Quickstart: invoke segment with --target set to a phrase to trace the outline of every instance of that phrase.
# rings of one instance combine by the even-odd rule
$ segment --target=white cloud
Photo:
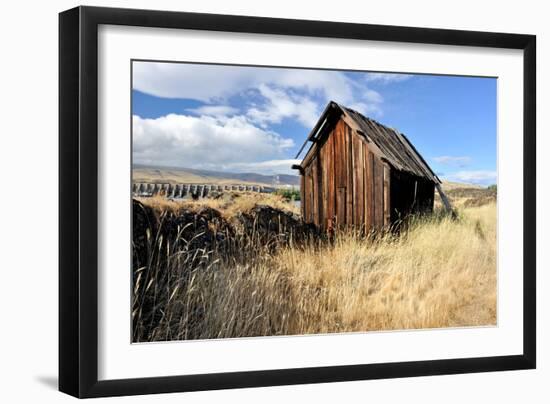
[[[436,162],[440,164],[452,166],[464,167],[471,163],[472,159],[468,156],[448,156],[444,155],[446,156],[441,156],[435,157],[432,159]]]
[[[375,104],[379,104],[383,102],[383,99],[380,93],[370,89],[364,89],[363,94],[364,99],[368,102]]]
[[[230,106],[222,105],[204,105],[196,108],[188,109],[186,110],[198,115],[221,117],[235,115],[239,112],[239,110]]]
[[[290,168],[294,164],[298,164],[302,161],[298,159],[283,159],[281,160],[272,160],[249,163],[237,163],[225,165],[224,168],[233,172],[250,172],[266,174],[282,174],[297,175],[297,171]]]
[[[377,82],[383,84],[393,83],[397,82],[401,82],[410,79],[413,75],[397,73],[366,73],[365,78],[366,82]]]
[[[165,98],[186,98],[209,102],[213,99],[222,98],[235,93],[248,85],[251,79],[245,72],[232,68],[223,69],[223,74],[221,74],[220,67],[213,65],[169,63],[133,62],[133,88],[152,95]]]
[[[360,102],[349,105],[348,107],[366,116],[371,116],[373,115],[380,116],[384,115],[382,109],[379,104],[369,104]]]
[[[479,170],[477,171],[462,171],[456,172],[443,177],[447,180],[482,185],[489,185],[497,183],[497,172],[489,170]]]
[[[247,89],[256,88],[262,84],[285,88],[300,89],[311,94],[317,93],[327,100],[333,99],[338,102],[347,103],[353,99],[353,82],[341,72],[297,69],[264,68],[240,66],[226,66],[195,64],[175,63],[134,62],[133,69],[133,88],[146,93],[160,97],[169,98],[186,98],[209,102],[242,92]]]
[[[320,112],[318,105],[312,100],[305,96],[300,96],[288,91],[271,88],[267,85],[261,84],[258,88],[259,92],[267,101],[263,107],[251,107],[247,113],[250,119],[261,124],[272,123],[279,123],[285,118],[293,118],[307,127],[312,127],[319,118]]]
[[[283,74],[277,74],[278,77],[271,83],[285,88],[302,89],[307,93],[311,95],[320,95],[326,103],[331,100],[339,103],[346,104],[354,100],[354,92],[355,82],[349,78],[342,72],[318,70],[285,69]]]
[[[279,134],[256,127],[245,116],[220,117],[203,116],[199,117],[172,114],[154,119],[143,119],[139,116],[133,115],[133,153],[134,162],[144,164],[154,164],[195,168],[221,169],[242,164],[282,159],[288,154],[288,149],[294,146],[293,139],[282,138]]]
[[[243,95],[248,90],[253,90],[262,97],[260,105],[255,106],[247,105],[250,110],[250,116],[261,123],[276,122],[287,118],[296,119],[305,126],[311,126],[328,101],[332,100],[345,105],[363,105],[362,111],[381,115],[382,96],[377,92],[367,87],[365,83],[352,79],[344,73],[336,71],[248,67],[244,66],[226,66],[173,63],[133,62],[133,88],[152,95],[165,98],[179,98],[192,99],[211,104],[218,104],[235,95]],[[289,108],[295,109],[292,113]]]

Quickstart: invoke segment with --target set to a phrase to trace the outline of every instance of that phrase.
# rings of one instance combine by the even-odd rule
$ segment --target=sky
[[[489,78],[319,70],[133,61],[132,101],[133,159],[136,164],[269,174],[297,174],[290,166],[300,162],[308,148],[295,160],[296,154],[329,101],[336,101],[406,135],[441,179],[485,185],[496,184],[496,152],[497,130],[496,123],[497,79]]]

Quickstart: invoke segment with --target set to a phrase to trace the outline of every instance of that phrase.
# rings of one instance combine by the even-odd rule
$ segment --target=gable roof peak
[[[371,118],[365,116],[356,110],[349,108],[331,100],[327,105],[320,118],[309,134],[306,140],[295,157],[298,158],[308,141],[314,142],[320,139],[327,131],[327,123],[335,119],[338,112],[338,119],[343,119],[345,123],[361,135],[368,141],[374,144],[370,147],[374,153],[385,160],[391,165],[398,170],[405,171],[417,176],[426,178],[431,181],[437,183],[442,183],[406,136],[395,129],[384,125]]]

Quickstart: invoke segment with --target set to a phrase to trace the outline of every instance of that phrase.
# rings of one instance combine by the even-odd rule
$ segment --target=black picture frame
[[[78,7],[59,14],[59,360],[59,390],[77,397],[96,397],[314,383],[525,369],[533,369],[536,365],[536,127],[536,36],[528,35],[419,28],[255,17],[109,8]],[[98,140],[98,28],[100,24],[149,27],[350,39],[517,49],[523,50],[524,65],[523,114],[523,204],[523,353],[519,355],[473,358],[256,371],[99,381],[98,376]]]

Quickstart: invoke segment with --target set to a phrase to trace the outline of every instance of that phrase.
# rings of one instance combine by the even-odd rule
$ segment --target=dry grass
[[[176,213],[184,209],[195,211],[205,207],[216,209],[228,220],[240,213],[244,213],[248,212],[258,205],[264,205],[292,213],[299,214],[300,210],[298,206],[288,202],[285,198],[280,195],[273,193],[243,192],[229,192],[224,194],[219,198],[215,199],[207,198],[195,200],[190,199],[172,200],[166,198],[159,194],[152,197],[140,198],[136,199],[160,212],[165,211],[170,211]]]
[[[493,203],[496,203],[497,195],[496,189],[467,184],[462,184],[443,181],[442,186],[453,207],[460,208],[464,208],[482,206]],[[442,208],[442,203],[438,193],[436,191],[435,200],[435,208]]]
[[[350,232],[339,234],[333,242],[314,241],[302,246],[289,246],[274,252],[244,239],[239,253],[227,257],[208,251],[208,264],[195,268],[186,267],[186,258],[197,252],[172,252],[160,268],[151,263],[151,268],[141,268],[142,279],[135,289],[134,302],[139,302],[147,286],[155,289],[152,320],[149,324],[140,323],[140,305],[134,305],[134,323],[141,327],[150,327],[142,340],[200,339],[400,329],[410,329],[461,326],[492,325],[496,323],[496,204],[492,203],[479,207],[459,208],[459,220],[432,217],[417,219],[400,236],[390,235],[374,240],[366,239]],[[215,200],[207,202],[227,216],[259,203],[248,195],[231,201]],[[275,197],[261,201],[277,207],[285,202]],[[166,209],[165,202],[148,200],[160,209]],[[189,203],[199,205],[202,201]]]

